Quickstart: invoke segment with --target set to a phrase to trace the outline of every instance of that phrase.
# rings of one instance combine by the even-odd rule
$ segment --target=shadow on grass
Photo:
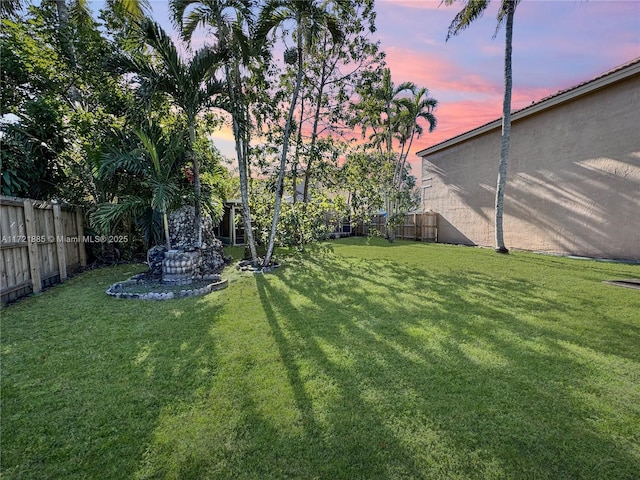
[[[615,439],[608,431],[612,423],[633,420],[633,408],[601,402],[600,395],[614,395],[592,378],[608,374],[593,356],[612,353],[623,344],[633,361],[638,362],[637,335],[626,336],[603,321],[574,334],[562,319],[583,313],[573,304],[549,299],[536,285],[523,279],[498,280],[478,272],[432,274],[427,270],[386,261],[346,262],[321,260],[286,270],[280,277],[257,278],[259,294],[292,385],[308,438],[325,438],[318,450],[333,461],[320,467],[320,478],[632,478],[640,468],[637,450],[628,440]],[[335,393],[328,405],[321,402],[326,393],[314,384],[333,386]],[[589,329],[606,331],[591,339]],[[294,295],[305,299],[291,304]],[[609,416],[610,409],[623,411]],[[309,464],[308,473],[319,467]]]
[[[190,299],[167,302],[129,301],[110,298],[104,293],[109,284],[127,277],[142,268],[128,266],[87,272],[38,296],[24,300],[2,312],[2,478],[132,478],[163,417],[191,404],[198,395],[197,389],[215,377],[218,363],[213,340],[203,333],[216,319],[217,312],[208,302]]]
[[[132,478],[223,479],[562,478],[633,478],[640,467],[637,444],[638,393],[632,377],[639,361],[637,324],[617,319],[614,311],[601,317],[597,297],[560,298],[539,282],[548,272],[528,269],[519,279],[510,273],[498,278],[479,268],[437,267],[380,259],[342,258],[324,252],[321,258],[301,255],[271,276],[237,275],[229,289],[205,297],[167,302],[129,302],[105,297],[106,286],[126,275],[123,269],[91,273],[15,307],[2,326],[2,478]],[[604,272],[587,272],[593,279]],[[620,329],[629,323],[637,329]]]

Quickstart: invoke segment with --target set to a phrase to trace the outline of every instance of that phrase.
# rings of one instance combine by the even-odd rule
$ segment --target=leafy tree
[[[380,172],[384,166],[383,159],[380,155],[372,155],[362,150],[350,153],[340,170],[341,176],[341,182],[347,193],[347,201],[352,222],[357,223],[370,224],[372,217],[377,214],[384,205],[380,184]]]
[[[54,4],[47,2],[39,7],[31,6],[19,19],[4,19],[0,42],[2,61],[2,91],[1,114],[12,113],[18,118],[13,124],[3,126],[4,142],[10,147],[2,150],[4,178],[12,176],[10,193],[44,199],[56,198],[82,203],[90,201],[91,194],[85,181],[90,175],[91,165],[86,159],[99,147],[107,130],[120,123],[129,103],[128,94],[118,81],[117,76],[104,68],[104,59],[114,55],[113,45],[101,35],[98,24],[89,17],[82,17],[73,30],[74,42],[82,45],[75,59],[77,67],[71,68],[59,42],[57,13]],[[69,92],[70,85],[75,85],[77,95],[72,102]],[[9,184],[5,183],[2,190],[7,191]],[[14,188],[26,184],[30,188]]]
[[[337,18],[329,13],[325,6],[311,0],[302,2],[294,0],[274,0],[268,2],[261,13],[258,31],[258,39],[265,39],[270,32],[282,27],[289,22],[293,22],[296,30],[294,31],[296,48],[285,51],[285,62],[292,64],[297,64],[297,70],[294,87],[285,124],[280,162],[275,189],[275,197],[271,230],[263,265],[269,265],[275,244],[277,226],[281,208],[284,191],[284,180],[290,136],[293,124],[293,116],[301,86],[303,74],[303,55],[306,46],[307,52],[321,29],[326,28],[330,33],[334,42],[338,43],[344,38]]]
[[[312,114],[308,121],[312,123],[306,163],[304,167],[304,181],[303,200],[307,203],[310,199],[309,192],[315,164],[321,159],[318,141],[321,135],[332,134],[342,134],[345,127],[347,112],[345,108],[356,84],[365,72],[369,72],[383,60],[379,48],[379,44],[371,41],[367,36],[375,31],[375,13],[373,0],[357,0],[350,2],[342,2],[334,5],[335,15],[340,18],[344,36],[343,42],[333,43],[327,30],[322,32],[319,41],[312,44],[312,48],[306,60],[303,94],[312,109]],[[301,141],[302,126],[305,120],[303,108],[301,108],[298,127]]]
[[[504,90],[500,157],[495,202],[495,250],[499,253],[509,253],[504,243],[503,226],[504,196],[509,155],[511,124],[512,70],[512,43],[514,15],[520,0],[501,0],[497,18],[498,22],[494,36],[496,36],[500,26],[504,23],[506,27],[504,66]],[[450,25],[447,36],[447,40],[452,36],[456,35],[468,27],[478,18],[482,16],[491,0],[464,0],[464,6],[458,13]],[[446,5],[452,5],[455,0],[443,0]]]

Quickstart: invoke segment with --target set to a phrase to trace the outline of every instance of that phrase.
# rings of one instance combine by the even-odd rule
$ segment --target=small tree
[[[159,213],[162,219],[164,242],[167,249],[171,249],[167,215],[170,208],[177,200],[180,192],[181,162],[185,155],[184,144],[186,135],[179,131],[168,132],[153,124],[149,124],[146,129],[135,129],[133,132],[140,143],[133,149],[128,151],[114,151],[106,156],[100,170],[100,177],[109,177],[119,170],[124,170],[131,175],[137,175],[141,180],[138,194],[119,198],[117,202],[101,203],[91,217],[92,224],[102,231],[110,232],[115,225],[126,220],[134,220],[142,218],[148,209]]]

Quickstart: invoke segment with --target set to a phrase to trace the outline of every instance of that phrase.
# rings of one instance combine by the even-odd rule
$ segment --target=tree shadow
[[[113,299],[105,294],[107,286],[134,273],[139,267],[124,266],[87,272],[36,297],[25,299],[3,318],[3,344],[12,346],[3,350],[3,443],[2,469],[7,478],[133,478],[138,470],[138,463],[154,440],[163,417],[192,403],[200,396],[199,389],[216,378],[219,361],[211,338],[202,331],[217,320],[218,312],[211,308],[211,299],[189,299],[161,302]]]
[[[432,267],[425,261],[403,262],[382,258],[353,258],[325,253],[321,258],[301,254],[272,275],[238,276],[232,287],[218,294],[166,303],[131,302],[104,297],[105,283],[56,289],[16,310],[39,304],[33,315],[56,309],[55,322],[21,326],[22,357],[21,376],[44,363],[51,365],[40,380],[45,386],[35,394],[55,394],[41,402],[35,431],[24,432],[24,472],[46,479],[59,465],[69,478],[99,472],[111,478],[336,478],[633,478],[640,465],[633,430],[638,412],[632,374],[640,361],[638,325],[610,313],[601,318],[597,299],[578,294],[572,300],[549,295],[544,269],[571,270],[577,281],[596,281],[611,272],[597,264],[579,265],[549,258],[537,270],[530,256],[509,255],[509,265],[528,274],[489,275],[481,268]],[[18,393],[3,388],[3,427],[21,428],[15,410],[4,410]],[[43,458],[45,442],[58,442],[54,457]],[[70,319],[63,307],[80,315]],[[104,382],[104,395],[95,385]]]
[[[430,273],[427,269],[383,260],[363,263],[343,259],[330,262],[310,259],[276,277],[257,278],[258,290],[291,382],[295,386],[297,407],[306,414],[308,433],[329,432],[349,450],[342,452],[341,472],[331,471],[329,477],[355,478],[388,478],[399,472],[402,478],[458,477],[465,478],[538,478],[630,478],[640,465],[632,446],[606,435],[606,407],[594,399],[602,387],[592,379],[607,366],[595,365],[590,350],[611,356],[625,341],[629,360],[637,361],[637,332],[627,337],[617,334],[613,345],[607,335],[589,338],[589,329],[573,332],[562,323],[563,317],[582,314],[577,306],[539,294],[539,286],[525,279],[496,279],[479,272]],[[307,389],[316,377],[330,383],[341,393],[334,404],[323,409],[323,424],[314,419],[319,413]],[[300,365],[313,365],[313,375],[301,376]],[[292,292],[304,298],[303,303],[291,304]],[[405,288],[401,292],[396,287],[401,281]],[[602,322],[592,330],[603,328]]]

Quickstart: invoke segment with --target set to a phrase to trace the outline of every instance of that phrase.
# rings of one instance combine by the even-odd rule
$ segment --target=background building
[[[511,146],[505,197],[504,240],[508,248],[597,257],[640,260],[640,57],[598,77],[543,99],[512,114]],[[418,152],[422,159],[422,209],[438,212],[438,242],[494,246],[494,201],[500,151],[501,119],[497,120]]]

